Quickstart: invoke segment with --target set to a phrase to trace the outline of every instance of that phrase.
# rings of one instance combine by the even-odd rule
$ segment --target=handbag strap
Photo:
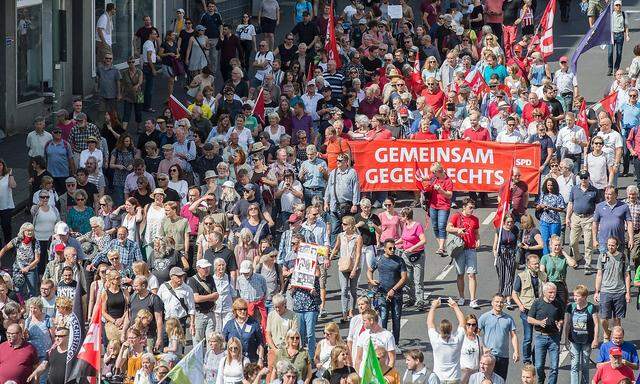
[[[205,50],[202,46],[197,37],[194,37],[194,39],[200,48],[204,56],[207,63],[207,66],[209,66],[209,61],[208,56],[205,51]]]
[[[189,313],[189,310],[184,301],[180,299],[177,295],[175,291],[167,281],[166,283],[164,283],[165,286],[174,297],[178,300],[180,304],[187,314]]]

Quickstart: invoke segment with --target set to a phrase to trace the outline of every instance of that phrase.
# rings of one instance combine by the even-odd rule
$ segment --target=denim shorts
[[[470,274],[472,273],[477,274],[477,254],[475,249],[464,249],[463,251],[458,253],[458,254],[454,259],[454,263],[457,271],[457,275]]]
[[[620,319],[625,318],[626,314],[627,303],[626,302],[625,293],[610,293],[600,292],[600,317],[603,319],[607,319],[616,318]]]

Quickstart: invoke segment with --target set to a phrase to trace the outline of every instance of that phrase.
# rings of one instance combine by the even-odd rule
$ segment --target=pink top
[[[387,239],[395,239],[399,238],[400,230],[400,218],[398,214],[394,212],[390,219],[386,212],[382,212],[378,215],[381,222],[381,226],[382,230],[380,237],[380,242],[383,242]]]
[[[190,206],[191,205],[187,204],[182,207],[180,212],[180,216],[188,220],[191,235],[197,235],[198,233],[199,221],[199,217],[195,215],[189,210]]]
[[[424,228],[419,222],[415,221],[411,228],[407,228],[407,226],[403,227],[401,236],[402,244],[402,249],[407,249],[411,247],[420,242],[420,235],[424,233]],[[424,249],[424,245],[415,250],[416,251],[420,251]]]

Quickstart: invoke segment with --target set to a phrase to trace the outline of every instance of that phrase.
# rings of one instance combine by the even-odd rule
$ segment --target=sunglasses
[[[593,145],[603,145],[603,142],[594,142]]]
[[[243,307],[241,308],[237,308],[236,311],[247,311],[248,309],[247,307]]]
[[[51,196],[40,195],[39,198],[44,199],[49,199],[50,197]]]
[[[468,326],[477,327],[477,323],[467,323],[466,326]]]

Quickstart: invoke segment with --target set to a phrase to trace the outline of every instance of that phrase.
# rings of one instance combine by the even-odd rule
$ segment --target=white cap
[[[203,259],[198,260],[196,263],[196,267],[199,268],[204,268],[211,267],[212,265],[208,260],[203,258]]]
[[[55,227],[55,234],[58,235],[66,235],[69,233],[69,229],[68,225],[64,222],[58,222]]]
[[[620,0],[615,0],[614,3],[614,5],[622,5],[622,1]]]
[[[249,260],[243,260],[240,266],[239,272],[242,273],[251,273],[253,270],[253,265],[251,261]]]

